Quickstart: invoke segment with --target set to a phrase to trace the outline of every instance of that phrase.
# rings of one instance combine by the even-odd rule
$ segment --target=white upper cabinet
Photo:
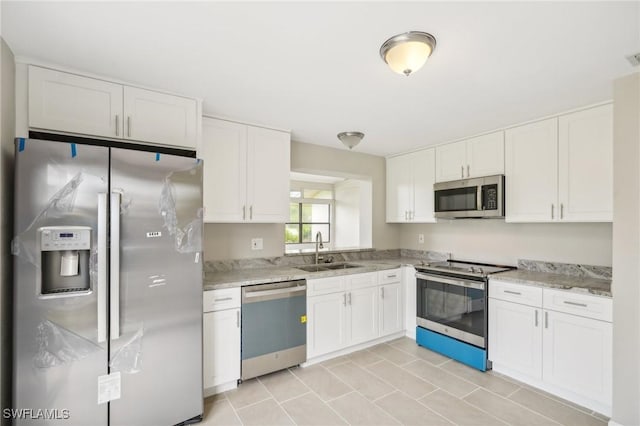
[[[74,133],[84,135],[141,141],[184,148],[195,149],[198,136],[198,102],[194,99],[166,94],[54,70],[29,65],[28,114],[29,127],[38,129]]]
[[[29,66],[29,126],[33,128],[68,132],[107,137],[122,137],[123,123],[122,109],[123,105],[123,85],[37,67]]]
[[[560,219],[567,221],[613,221],[613,108],[611,104],[559,117],[559,187]]]
[[[505,182],[506,222],[544,222],[552,220],[559,214],[557,206],[557,118],[546,120],[510,129],[505,132]]]
[[[387,193],[386,206],[387,222],[435,222],[433,208],[434,199],[433,192],[433,186],[435,179],[434,169],[435,165],[435,154],[434,149],[426,149],[412,153],[398,156],[387,159],[386,164]]]
[[[505,162],[506,198],[506,222],[548,222],[563,221],[586,222],[612,221],[613,176],[612,133],[612,105],[605,105],[506,130]]]
[[[149,141],[167,145],[186,147],[195,149],[197,137],[197,102],[193,99],[170,95],[148,90],[125,86],[124,93],[125,138],[135,140]]]
[[[436,182],[442,182],[460,179],[495,175],[504,173],[504,133],[501,131],[473,138],[436,147]]]
[[[250,126],[244,124],[204,117],[202,142],[197,155],[204,160],[204,222],[242,222],[285,223],[288,217],[289,209],[290,135],[286,132]]]

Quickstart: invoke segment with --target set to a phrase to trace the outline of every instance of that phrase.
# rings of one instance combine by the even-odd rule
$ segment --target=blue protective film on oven
[[[453,338],[425,329],[421,327],[416,327],[416,344],[447,356],[481,371],[486,371],[486,350],[474,346],[457,340]]]

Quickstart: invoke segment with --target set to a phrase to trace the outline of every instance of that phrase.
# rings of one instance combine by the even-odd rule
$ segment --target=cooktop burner
[[[479,263],[454,260],[443,261],[427,263],[424,265],[420,265],[416,266],[416,269],[425,272],[451,273],[484,278],[490,274],[515,269],[514,267]]]

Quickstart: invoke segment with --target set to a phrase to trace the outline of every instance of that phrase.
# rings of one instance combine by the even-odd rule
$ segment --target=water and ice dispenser
[[[38,229],[40,246],[41,260],[40,294],[44,296],[63,295],[69,295],[75,293],[85,293],[90,291],[90,265],[91,227],[73,226],[65,227],[53,226],[51,227],[43,227]]]

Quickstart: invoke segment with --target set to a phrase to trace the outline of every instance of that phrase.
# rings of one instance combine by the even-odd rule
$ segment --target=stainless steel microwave
[[[435,217],[452,219],[461,218],[504,218],[504,189],[505,179],[504,174],[484,177],[465,179],[434,184],[434,207]]]

